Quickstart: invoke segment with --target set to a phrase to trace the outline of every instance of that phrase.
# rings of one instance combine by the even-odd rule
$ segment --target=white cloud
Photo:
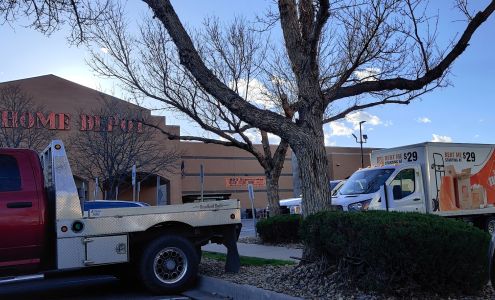
[[[342,122],[334,121],[336,122],[331,122],[329,125],[331,130],[330,135],[333,136],[349,136],[353,133],[353,129],[348,127],[343,123]]]
[[[432,142],[452,142],[452,138],[448,136],[443,136],[435,134],[432,134]]]
[[[269,144],[277,144],[277,145],[279,144],[281,140],[280,137],[274,134],[270,133],[268,133]]]
[[[383,122],[383,126],[386,127],[392,126],[393,124],[394,123],[390,120]]]
[[[252,143],[256,143],[257,144],[261,143],[261,136],[258,132],[257,130],[249,130],[243,133]]]
[[[377,76],[380,72],[381,70],[378,68],[366,68],[363,70],[358,70],[354,72],[354,74],[358,80],[365,81],[373,81],[378,80]]]
[[[346,121],[352,123],[355,130],[359,130],[359,123],[362,121],[366,121],[366,123],[371,125],[375,125],[375,126],[383,123],[378,116],[370,114],[366,112],[362,111],[359,111],[348,114],[345,118]]]
[[[327,131],[325,131],[324,136],[324,140],[325,146],[336,146],[336,141],[332,140],[332,134]]]
[[[475,138],[479,138],[481,136],[479,134],[475,134],[474,137]]]
[[[100,48],[100,49],[103,53],[108,54],[109,50],[108,48],[104,47]]]
[[[416,121],[420,123],[431,123],[431,120],[427,117],[419,117]]]
[[[259,130],[255,129],[251,129],[244,132],[244,134],[252,143],[257,144],[261,144],[261,134]],[[281,141],[280,137],[274,134],[268,132],[268,136],[269,144],[274,144],[278,145]],[[238,136],[237,136],[239,140],[244,141]]]
[[[246,97],[246,88],[247,90],[247,100],[257,105],[262,108],[266,109],[270,109],[274,107],[275,103],[269,97],[270,93],[263,83],[256,79],[250,79],[249,83],[245,80],[241,79],[238,83],[237,89],[240,96],[244,98]],[[234,83],[232,81],[229,86],[234,89],[235,89]]]

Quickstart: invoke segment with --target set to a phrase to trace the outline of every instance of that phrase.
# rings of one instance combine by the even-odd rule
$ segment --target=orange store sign
[[[71,130],[71,115],[67,113],[61,113],[47,112],[49,113],[37,112],[33,113],[29,112],[5,111],[0,111],[0,128],[23,128],[27,129],[34,128],[45,128],[51,130]],[[130,120],[117,116],[104,116],[81,114],[78,124],[80,131],[102,131],[111,132],[117,129],[119,129],[125,132],[134,130],[139,133],[143,131],[143,126],[142,122]]]
[[[266,185],[266,180],[264,176],[260,176],[258,177],[226,177],[225,180],[225,186],[228,187],[247,187],[248,184],[253,184],[254,187],[265,187]]]

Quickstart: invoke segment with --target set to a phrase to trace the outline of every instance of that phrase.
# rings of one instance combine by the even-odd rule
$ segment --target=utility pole
[[[363,147],[363,143],[366,143],[367,141],[368,136],[365,134],[363,136],[362,131],[362,124],[366,122],[367,121],[360,121],[359,124],[359,128],[360,136],[359,141],[357,137],[353,132],[352,134],[356,140],[356,142],[360,144],[361,160],[361,168],[364,168],[364,160]]]

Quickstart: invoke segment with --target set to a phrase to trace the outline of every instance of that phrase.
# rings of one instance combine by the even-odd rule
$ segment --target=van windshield
[[[354,173],[344,184],[340,190],[338,194],[345,195],[365,194],[377,192],[394,171],[394,169],[366,169]]]

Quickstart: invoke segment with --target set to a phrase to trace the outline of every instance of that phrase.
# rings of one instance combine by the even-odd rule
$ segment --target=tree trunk
[[[302,192],[302,208],[304,217],[329,208],[330,206],[331,196],[329,187],[328,166],[328,161],[326,155],[326,151],[323,140],[323,130],[320,128],[321,133],[309,138],[305,138],[306,142],[291,145],[297,158],[300,171],[300,175]]]
[[[267,187],[267,201],[268,203],[270,216],[275,216],[281,214],[279,200],[279,182],[280,172],[274,172],[272,168],[272,170],[265,170],[266,183]]]

